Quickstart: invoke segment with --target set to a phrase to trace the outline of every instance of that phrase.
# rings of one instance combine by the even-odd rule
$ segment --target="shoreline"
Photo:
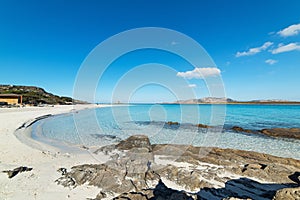
[[[117,106],[124,106],[124,104],[113,104],[109,105],[107,104],[103,105],[93,104],[89,104],[85,105],[76,105],[71,109],[65,112],[61,112],[53,114],[48,114],[42,115],[24,122],[22,126],[16,129],[15,133],[14,133],[19,140],[26,145],[41,151],[46,151],[66,153],[77,154],[77,153],[84,154],[91,153],[102,146],[87,146],[83,144],[75,144],[70,142],[57,140],[58,139],[52,139],[45,136],[38,130],[40,123],[49,118],[54,118],[58,116],[71,115],[81,110],[94,109],[106,107]],[[268,131],[270,132],[277,129],[284,129],[284,132],[294,128],[282,128],[260,129],[262,130],[254,129],[252,130],[237,126],[233,126],[223,129],[229,133],[235,133],[244,135],[248,136],[252,135],[256,137],[266,138],[270,140],[283,140],[293,142],[298,142],[299,140],[292,137],[283,137],[274,135],[263,134],[263,131]],[[198,147],[204,147],[219,148],[235,150],[254,151],[258,153],[267,154],[279,157],[286,158],[291,158],[299,160],[299,156],[287,154],[288,155],[279,154],[279,152],[273,153],[262,150],[258,150],[241,148],[236,148],[231,146],[207,145],[192,145]],[[197,126],[200,128],[209,129],[215,127],[202,124],[183,124],[176,122],[168,121],[170,122],[156,122],[159,123],[163,123],[171,127],[179,124],[183,126]],[[128,107],[132,104],[127,104]],[[300,128],[295,128],[295,129],[299,130]],[[159,144],[165,144],[163,143],[156,143]],[[151,122],[155,124],[155,121]]]
[[[113,155],[108,155],[104,152],[98,152],[98,154],[93,155],[82,149],[83,154],[62,152],[60,149],[35,140],[28,135],[24,135],[29,142],[34,142],[39,145],[41,145],[44,150],[33,148],[15,137],[15,133],[18,128],[27,126],[23,124],[29,123],[39,117],[50,114],[53,116],[75,112],[79,110],[98,108],[105,106],[89,105],[81,105],[80,107],[68,106],[63,106],[35,108],[36,107],[18,108],[0,109],[0,120],[8,122],[0,125],[0,142],[1,148],[0,152],[2,156],[0,158],[0,171],[10,170],[22,166],[33,168],[33,171],[21,173],[10,180],[5,173],[0,173],[0,197],[4,199],[76,199],[80,199],[93,198],[99,194],[100,187],[88,184],[81,185],[75,188],[65,187],[54,182],[62,176],[56,171],[62,167],[69,171],[72,167],[84,164],[92,165],[95,164],[105,164]],[[175,190],[177,186],[167,180],[163,179],[164,183]],[[163,161],[159,159],[153,162],[161,162],[164,164],[169,163],[168,159]],[[235,152],[236,150],[227,149],[224,150],[220,149],[220,151],[231,152]],[[25,131],[30,134],[31,125]],[[284,158],[279,158],[287,161],[292,159]],[[255,155],[264,155],[261,153],[255,153]],[[209,166],[209,161],[203,165]],[[263,182],[260,178],[256,181]],[[182,161],[183,165],[187,161]],[[163,145],[155,145],[158,146],[165,146]],[[110,197],[105,199],[111,199]]]

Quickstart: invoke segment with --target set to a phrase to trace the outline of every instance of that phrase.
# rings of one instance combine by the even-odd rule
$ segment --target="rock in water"
[[[231,128],[233,131],[239,132],[252,133],[253,133],[253,131],[248,129],[244,129],[244,128],[237,126],[235,126]]]

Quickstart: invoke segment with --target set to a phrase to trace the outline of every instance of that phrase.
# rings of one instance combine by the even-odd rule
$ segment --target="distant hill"
[[[35,105],[40,104],[49,104],[56,105],[58,104],[63,105],[75,103],[86,103],[84,102],[75,100],[73,103],[73,99],[69,97],[59,96],[47,92],[42,88],[37,87],[33,86],[26,86],[6,85],[0,85],[0,94],[17,94],[22,95],[24,104],[31,104]]]
[[[198,99],[180,100],[172,103],[177,104],[300,104],[300,102],[296,101],[280,100],[259,100],[243,101],[239,101],[228,98],[207,97],[206,97],[204,98]]]
[[[235,102],[235,101],[229,98],[222,98],[210,97],[207,97],[199,99],[181,100],[177,101],[174,103],[183,104],[193,104],[210,103],[224,103]]]

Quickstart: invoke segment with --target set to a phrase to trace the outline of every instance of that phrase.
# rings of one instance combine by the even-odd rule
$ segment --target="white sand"
[[[41,107],[11,108],[0,108],[0,192],[0,199],[3,200],[10,199],[19,200],[42,199],[44,200],[49,199],[85,199],[88,197],[94,198],[99,192],[99,188],[88,186],[79,187],[74,189],[65,188],[61,185],[57,185],[54,181],[61,175],[57,172],[57,168],[64,167],[68,169],[75,165],[87,163],[99,163],[99,156],[97,160],[88,154],[63,154],[53,149],[46,153],[28,146],[19,141],[14,134],[15,130],[24,123],[37,117],[48,114],[58,114],[70,112],[74,109],[71,105],[69,106]],[[33,167],[32,171],[20,173],[11,179],[9,179],[6,173],[2,173],[3,170],[11,170],[20,166]],[[77,110],[95,107],[95,105],[81,105],[74,108]]]

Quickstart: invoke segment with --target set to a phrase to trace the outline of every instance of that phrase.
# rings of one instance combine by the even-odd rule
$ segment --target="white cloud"
[[[268,60],[265,60],[265,63],[272,65],[278,62],[277,60],[270,59],[266,59]]]
[[[296,35],[300,33],[300,24],[296,24],[292,25],[282,30],[281,30],[278,32],[276,33],[283,37],[286,37]]]
[[[209,68],[196,68],[193,70],[192,71],[180,72],[177,73],[177,76],[182,77],[188,79],[202,79],[207,77],[211,77],[215,76],[220,75],[221,71],[217,68],[211,68],[207,67]]]
[[[198,86],[195,84],[189,84],[188,87],[191,88],[196,88]]]
[[[271,54],[276,54],[286,52],[297,50],[300,50],[300,45],[297,43],[291,43],[286,45],[280,44],[277,46],[279,47],[271,51],[273,53]]]
[[[236,53],[236,57],[247,56],[254,55],[261,52],[261,51],[265,50],[272,45],[273,45],[273,42],[265,42],[262,46],[254,48],[251,48],[247,51],[242,52],[238,52]]]

